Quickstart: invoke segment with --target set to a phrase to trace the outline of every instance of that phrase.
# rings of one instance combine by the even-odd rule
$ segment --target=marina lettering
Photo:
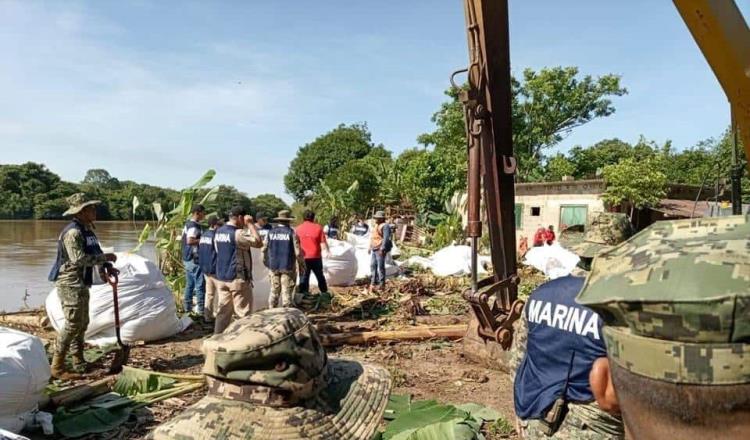
[[[216,234],[214,239],[216,242],[223,243],[228,243],[231,241],[230,238],[230,234],[228,233],[220,233]]]
[[[583,336],[592,336],[595,340],[600,340],[598,315],[588,310],[559,304],[553,304],[545,301],[533,300],[529,301],[527,308],[527,317],[528,321],[538,324],[543,324]]]
[[[291,238],[290,234],[272,233],[270,234],[269,235],[269,239],[274,240],[276,240],[289,241]]]

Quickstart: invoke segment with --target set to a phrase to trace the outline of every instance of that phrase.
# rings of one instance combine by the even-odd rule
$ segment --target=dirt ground
[[[399,342],[361,346],[345,346],[328,349],[329,355],[345,357],[380,364],[389,369],[393,379],[393,393],[410,394],[416,399],[434,399],[442,402],[458,404],[474,402],[496,409],[508,423],[513,421],[512,385],[507,373],[486,368],[464,358],[461,341],[429,340],[418,342]],[[326,312],[311,315],[318,325],[337,328],[358,327],[368,329],[407,329],[411,323],[445,324],[466,323],[467,313],[437,316],[410,316],[409,301],[401,301],[404,310],[395,310],[381,302],[355,307],[357,313],[346,312],[347,298],[356,297],[355,290],[340,290],[334,293],[334,305]],[[197,322],[191,328],[172,338],[133,347],[128,365],[149,370],[182,374],[200,374],[203,361],[201,342],[212,334],[212,326]],[[118,431],[88,438],[128,439],[143,438],[160,423],[166,421],[203,396],[205,390],[157,403],[137,412],[136,416]],[[37,335],[46,341],[53,341],[55,333],[37,326],[6,322],[0,317],[0,325],[11,326]],[[86,381],[106,376],[112,355],[107,355],[92,365]],[[455,307],[451,300],[445,300],[446,304],[431,302],[432,307]],[[506,438],[517,438],[512,434],[508,436],[489,435],[489,439]],[[452,290],[458,286],[448,285],[444,288]],[[456,311],[461,311],[464,305],[459,305]],[[414,290],[410,284],[406,290]],[[400,288],[394,285],[394,292]]]

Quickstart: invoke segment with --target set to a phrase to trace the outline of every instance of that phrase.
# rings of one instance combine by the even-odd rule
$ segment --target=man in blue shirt
[[[213,322],[216,308],[217,292],[217,285],[215,276],[216,268],[216,254],[214,244],[214,237],[216,229],[220,226],[219,219],[215,216],[210,216],[207,221],[208,225],[208,229],[201,235],[198,248],[198,259],[204,278],[205,292],[204,315],[204,320],[208,323]]]
[[[515,411],[526,439],[623,439],[624,433],[621,419],[608,414],[596,405],[589,383],[589,375],[595,360],[607,354],[601,329],[602,322],[599,316],[590,309],[577,303],[575,299],[585,281],[584,277],[570,275],[552,280],[538,287],[530,296],[518,323],[511,353],[510,366],[514,382],[514,399]],[[570,247],[582,258],[582,266],[590,268],[590,262],[597,254],[608,250],[627,239],[633,233],[625,214],[601,213],[594,217],[587,227],[583,242]]]
[[[200,223],[205,217],[205,209],[203,205],[197,204],[191,208],[191,216],[186,222],[182,233],[181,240],[182,258],[186,275],[186,284],[183,301],[184,312],[189,314],[192,312],[194,296],[196,300],[196,311],[197,315],[202,316],[204,312],[205,290],[205,284],[198,256],[198,248],[202,232],[202,227]]]

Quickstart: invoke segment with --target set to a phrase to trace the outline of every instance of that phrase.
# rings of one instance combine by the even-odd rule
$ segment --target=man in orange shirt
[[[322,248],[325,248],[326,252],[330,253],[323,228],[320,224],[315,223],[315,213],[307,209],[303,215],[304,222],[296,227],[296,233],[299,238],[301,248],[305,263],[305,270],[300,279],[299,288],[299,292],[304,294],[309,292],[309,281],[311,272],[315,274],[318,285],[320,291],[327,293],[327,285],[323,271],[322,254]]]

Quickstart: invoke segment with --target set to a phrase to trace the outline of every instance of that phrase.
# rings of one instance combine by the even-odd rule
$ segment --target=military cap
[[[89,199],[87,195],[83,193],[76,193],[66,198],[66,201],[69,205],[69,209],[64,212],[63,216],[73,215],[77,214],[83,210],[84,208],[88,206],[101,204],[101,201]]]
[[[578,302],[597,311],[605,322],[604,335],[610,360],[633,373],[665,382],[710,385],[750,383],[750,215],[657,222],[620,245],[594,259],[591,272],[577,298]]]
[[[379,425],[389,397],[391,382],[389,372],[381,367],[349,360],[329,358],[322,346],[315,328],[300,310],[292,308],[277,308],[259,312],[234,322],[222,333],[204,341],[202,349],[206,357],[203,372],[207,376],[208,395],[176,417],[154,431],[155,439],[264,439],[285,440],[308,439],[356,439],[369,440]]]
[[[280,222],[289,222],[293,220],[294,220],[294,218],[289,210],[282,210],[278,212],[278,216],[272,219],[274,220],[271,221]]]
[[[564,246],[581,257],[588,258],[594,258],[599,254],[613,248],[616,245],[626,240],[633,235],[633,229],[626,215],[622,213],[601,212],[594,215],[591,220],[587,225],[582,238],[573,234],[569,235],[563,233],[561,240]]]

